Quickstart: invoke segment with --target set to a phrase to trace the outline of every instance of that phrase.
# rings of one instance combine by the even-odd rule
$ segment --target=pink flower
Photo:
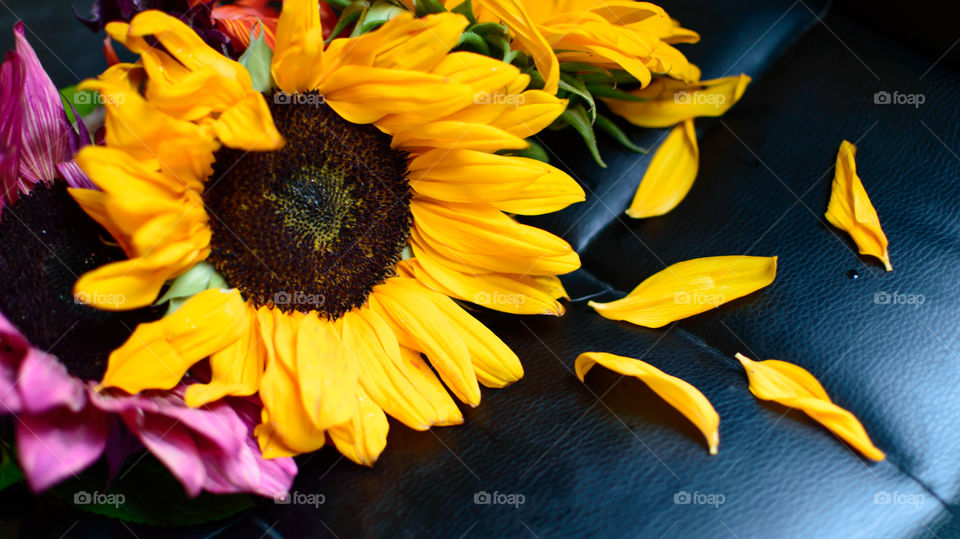
[[[183,398],[186,384],[167,391],[148,391],[133,396],[118,390],[96,391],[108,354],[126,339],[138,323],[158,318],[159,313],[149,309],[122,313],[104,313],[73,301],[72,286],[76,276],[105,263],[125,257],[120,249],[100,240],[109,235],[78,207],[65,186],[93,188],[73,160],[77,148],[90,141],[81,121],[76,132],[67,120],[60,98],[25,38],[22,22],[16,24],[17,51],[8,53],[0,71],[0,208],[7,207],[0,221],[0,413],[15,416],[17,455],[30,488],[38,492],[85,469],[106,453],[109,464],[129,454],[129,431],[178,478],[191,497],[204,490],[215,493],[249,492],[275,498],[287,492],[298,469],[291,458],[263,459],[252,433],[259,420],[260,404],[254,399],[225,399],[200,408],[187,408]]]
[[[77,122],[77,131],[73,128],[66,115],[60,95],[41,65],[33,49],[27,41],[23,23],[18,21],[14,26],[17,50],[8,52],[0,71],[0,180],[0,209],[16,201],[20,193],[26,194],[38,182],[51,183],[55,177],[63,177],[71,187],[94,187],[73,159],[77,150],[91,141],[83,122]]]

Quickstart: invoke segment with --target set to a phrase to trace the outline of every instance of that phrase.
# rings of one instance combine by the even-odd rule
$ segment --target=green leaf
[[[416,16],[421,17],[431,14],[446,12],[446,10],[442,3],[438,0],[415,0]]]
[[[602,115],[598,115],[596,119],[595,124],[619,142],[623,146],[637,153],[649,153],[648,149],[639,146],[631,141],[624,131],[623,131],[610,119]]]
[[[491,56],[491,52],[489,47],[484,39],[478,35],[468,31],[461,34],[457,44],[454,48],[454,50],[461,50],[473,52],[486,56]]]
[[[367,10],[362,18],[357,24],[351,36],[357,36],[377,29],[390,19],[408,11],[388,1],[382,0],[375,3]]]
[[[577,96],[584,100],[588,104],[591,117],[591,122],[595,120],[596,116],[596,105],[593,97],[581,80],[575,76],[565,73],[561,73],[561,78],[559,82],[559,88]]]
[[[172,281],[166,292],[155,302],[154,307],[169,301],[168,309],[165,316],[175,311],[188,299],[199,292],[212,288],[227,288],[225,281],[208,262],[199,262],[186,272]]]
[[[343,10],[347,8],[351,2],[351,0],[323,0],[332,7],[338,10]]]
[[[485,39],[494,36],[507,37],[509,31],[507,27],[499,23],[488,22],[486,23],[481,23],[475,24],[468,28],[469,31],[479,35]]]
[[[187,497],[182,486],[156,458],[149,454],[141,458],[131,460],[131,464],[118,474],[118,479],[106,488],[96,468],[54,488],[51,492],[58,498],[80,510],[128,522],[157,526],[187,526],[224,519],[235,515],[253,506],[251,498],[246,495],[216,495],[203,493],[195,498]]]
[[[530,145],[527,149],[514,150],[510,150],[502,152],[497,152],[503,155],[508,155],[529,158],[544,162],[549,164],[549,157],[547,152],[542,145],[535,141],[528,139]]]
[[[637,84],[639,81],[627,72],[620,70],[614,70],[603,73],[586,73],[581,75],[581,79],[587,84],[603,84],[608,85],[612,83],[617,84]]]
[[[477,21],[473,9],[472,4],[472,0],[464,0],[462,3],[457,5],[452,11],[453,13],[457,13],[462,15],[466,17],[471,24],[475,24]]]
[[[59,90],[59,94],[64,102],[64,107],[68,118],[70,122],[75,123],[77,120],[68,104],[72,104],[81,118],[88,115],[98,108],[100,100],[92,98],[96,95],[96,92],[90,91],[77,91],[77,85],[72,85]]]
[[[0,490],[4,489],[23,480],[23,474],[17,463],[13,453],[13,448],[6,445],[6,443],[0,443]]]
[[[587,85],[586,88],[596,97],[609,98],[637,102],[643,102],[651,100],[648,98],[640,97],[606,85]]]
[[[356,22],[365,15],[370,6],[369,2],[365,1],[354,1],[345,7],[339,17],[337,23],[331,32],[329,37],[325,40],[325,44],[330,43],[333,39],[337,38],[346,27]]]
[[[560,118],[564,120],[580,134],[598,165],[604,168],[607,167],[601,157],[592,125],[588,117],[588,114],[581,104],[576,106],[567,108],[562,114]]]
[[[264,94],[274,87],[270,66],[272,61],[273,52],[267,44],[264,37],[264,30],[262,22],[258,18],[258,25],[260,29],[259,35],[255,35],[257,27],[252,28],[250,34],[250,45],[237,61],[247,69],[251,77],[253,90],[254,89]]]

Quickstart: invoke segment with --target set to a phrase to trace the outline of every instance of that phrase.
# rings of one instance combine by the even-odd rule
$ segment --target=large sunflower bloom
[[[563,289],[556,276],[579,268],[579,258],[566,242],[544,231],[518,223],[504,212],[527,214],[551,212],[583,199],[583,192],[569,176],[538,161],[493,152],[527,147],[526,140],[562,113],[565,102],[540,90],[525,90],[530,78],[503,62],[466,52],[451,53],[467,20],[450,13],[418,19],[402,14],[369,34],[323,44],[317,0],[287,0],[278,21],[271,75],[280,89],[264,100],[241,65],[216,53],[180,22],[159,12],[143,12],[129,23],[108,24],[108,34],[142,56],[140,65],[116,65],[86,87],[99,90],[107,102],[106,146],[82,151],[77,160],[102,191],[73,190],[79,203],[110,231],[131,258],[82,275],[75,292],[91,299],[107,292],[126,301],[98,307],[130,309],[154,302],[165,283],[205,261],[233,288],[198,292],[164,320],[139,326],[129,341],[111,356],[102,385],[133,391],[174,386],[196,362],[210,356],[211,384],[190,386],[186,402],[195,406],[224,396],[260,393],[264,406],[258,437],[265,455],[282,456],[316,450],[328,436],[342,453],[358,463],[372,464],[386,444],[387,413],[414,429],[462,423],[462,416],[440,379],[458,399],[474,407],[480,400],[479,384],[501,388],[524,374],[517,357],[492,333],[450,298],[458,298],[506,312],[560,314]]]
[[[518,48],[530,54],[544,80],[544,90],[555,94],[558,88],[561,62],[581,63],[606,68],[626,71],[645,87],[656,73],[689,82],[698,80],[701,72],[672,44],[697,42],[700,38],[695,32],[681,27],[661,8],[652,3],[616,0],[477,0],[474,3],[479,21],[497,22],[502,21],[509,27]],[[457,6],[462,0],[447,0],[447,7]]]

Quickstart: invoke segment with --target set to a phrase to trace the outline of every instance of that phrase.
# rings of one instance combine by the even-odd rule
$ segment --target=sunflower
[[[179,21],[154,10],[106,27],[111,37],[142,56],[139,64],[117,64],[85,87],[99,91],[106,105],[106,145],[83,150],[77,160],[101,191],[73,189],[74,198],[113,235],[130,258],[81,275],[74,292],[102,309],[130,309],[152,304],[168,281],[176,278],[166,297],[187,281],[204,286],[164,319],[139,326],[127,343],[111,355],[102,385],[134,392],[175,386],[193,365],[208,357],[212,382],[190,386],[185,401],[194,407],[227,395],[260,394],[264,406],[257,434],[264,454],[273,458],[317,450],[329,438],[343,454],[358,463],[372,464],[386,445],[387,414],[414,429],[462,423],[462,415],[447,390],[471,407],[480,403],[480,385],[501,388],[524,374],[516,354],[453,299],[513,314],[562,314],[560,275],[579,268],[579,257],[564,240],[511,217],[553,212],[585,197],[571,177],[540,161],[497,152],[527,148],[526,139],[555,120],[566,102],[540,90],[526,90],[530,77],[498,60],[467,52],[451,52],[468,21],[450,12],[417,19],[403,13],[369,33],[324,44],[317,0],[287,0],[279,18],[270,70],[277,89],[259,93],[245,67],[215,52]],[[96,303],[105,293],[123,301]]]
[[[560,79],[560,63],[583,64],[613,70],[625,70],[643,86],[650,83],[654,73],[689,82],[700,80],[700,70],[672,45],[679,43],[692,43],[699,40],[698,34],[682,27],[661,8],[651,3],[616,0],[475,0],[477,19],[482,22],[504,21],[514,37],[515,47],[531,55],[544,81],[544,90],[556,93]],[[462,0],[448,0],[445,4],[452,9]]]

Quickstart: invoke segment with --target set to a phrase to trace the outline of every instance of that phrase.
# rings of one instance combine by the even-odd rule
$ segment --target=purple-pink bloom
[[[31,346],[20,332],[0,312],[0,408],[16,417],[17,454],[31,490],[41,491],[62,480],[77,474],[97,460],[106,450],[111,416],[116,416],[181,482],[189,495],[195,496],[203,490],[215,493],[250,492],[273,498],[287,492],[296,473],[296,465],[291,458],[263,459],[252,435],[259,405],[250,399],[220,401],[201,408],[188,408],[183,399],[185,384],[170,391],[151,391],[133,396],[117,390],[96,391],[96,382],[77,379],[54,357]]]
[[[51,183],[57,176],[65,179],[70,186],[91,188],[92,184],[72,159],[79,148],[91,141],[82,120],[77,122],[77,131],[73,128],[63,107],[63,101],[26,38],[23,22],[14,24],[16,51],[8,52],[0,72],[0,141],[4,145],[0,152],[0,182],[3,192],[0,198],[0,209],[16,201],[20,194],[28,193],[37,182]]]

